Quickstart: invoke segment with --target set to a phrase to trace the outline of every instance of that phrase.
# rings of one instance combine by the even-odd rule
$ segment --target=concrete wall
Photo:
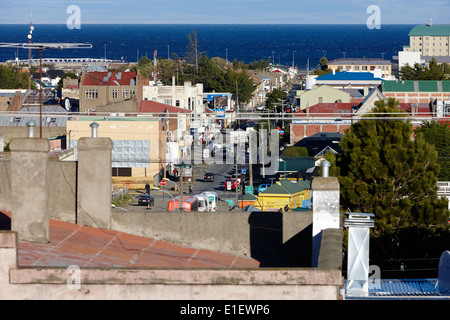
[[[76,219],[76,214],[77,184],[76,180],[77,174],[77,163],[73,161],[69,161],[49,160],[49,218],[68,222],[75,223]]]
[[[49,217],[53,219],[74,223],[76,216],[76,162],[49,160],[49,178],[48,182],[49,192]],[[12,212],[13,208],[11,192],[11,171],[10,173],[11,162],[7,160],[5,161],[0,161],[0,210]],[[24,198],[26,195],[24,192]]]
[[[312,226],[312,211],[300,212],[280,213],[276,212],[266,213],[256,212],[252,213],[242,212],[156,212],[142,213],[122,212],[112,212],[111,221],[111,229],[136,235],[208,249],[227,252],[256,258],[264,264],[276,261],[283,266],[310,266]]]
[[[70,272],[67,268],[35,268],[31,267],[21,268],[17,263],[17,232],[0,232],[0,300],[30,299],[87,300],[121,300],[125,299],[180,300],[302,300],[333,300],[342,299],[341,292],[343,283],[341,271],[336,269],[289,268],[237,269],[141,269],[111,268],[88,268]]]
[[[10,178],[10,161],[8,160],[6,161],[0,161],[0,182],[1,180],[0,189],[0,210],[11,211],[12,211],[11,191]]]

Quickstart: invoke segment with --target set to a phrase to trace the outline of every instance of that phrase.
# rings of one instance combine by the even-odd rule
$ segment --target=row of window
[[[85,97],[88,99],[98,99],[98,90],[96,89],[87,89],[85,92]],[[135,89],[122,89],[122,96],[121,94],[122,99],[127,99],[132,96],[135,95]],[[117,99],[119,96],[119,90],[117,89],[113,89],[112,92],[112,97],[113,99]]]
[[[382,66],[370,66],[370,71],[373,71],[378,68],[384,71],[389,71],[389,66],[384,66],[384,65]],[[369,70],[369,66],[361,66],[361,69],[360,66],[353,66],[353,70],[356,71],[367,71]],[[338,66],[339,70],[351,71],[352,70],[352,66],[346,66],[344,69],[344,66]]]
[[[425,41],[429,41],[430,39],[430,38],[434,41],[438,40],[439,41],[444,41],[448,39],[448,37],[431,37],[425,36],[427,37],[423,37]],[[422,37],[411,37],[412,40],[417,40],[421,41],[422,39]]]

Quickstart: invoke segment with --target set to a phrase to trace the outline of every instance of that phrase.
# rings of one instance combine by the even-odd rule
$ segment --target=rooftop
[[[413,28],[408,35],[409,36],[450,36],[450,25],[437,25],[429,24],[427,25],[418,25],[414,27]]]
[[[107,230],[73,224],[55,220],[50,220],[50,242],[46,244],[33,243],[19,240],[18,247],[18,261],[20,266],[29,266],[38,267],[42,266],[63,267],[73,265],[77,265],[81,267],[158,268],[259,268],[259,262],[253,259],[231,254],[185,246],[111,230]],[[0,214],[2,222],[12,215],[6,212]]]
[[[340,58],[342,59],[337,59],[329,61],[327,65],[390,65],[392,61],[376,58]]]
[[[311,188],[310,183],[310,181],[300,180],[299,182],[295,183],[292,182],[288,180],[280,180],[275,183],[271,186],[262,192],[260,192],[260,195],[283,194],[291,195],[294,194],[304,191]]]
[[[411,80],[401,81],[397,81],[391,80],[393,81],[382,81],[382,92],[450,92],[450,81],[444,81],[422,80],[417,81]]]
[[[172,113],[190,113],[191,111],[186,109],[173,106],[153,101],[149,100],[141,100],[138,108],[138,112],[141,113],[163,113],[167,111],[167,112]]]
[[[86,86],[136,86],[136,72],[86,72],[84,78],[83,85]]]
[[[317,83],[318,82],[323,81],[370,81],[377,80],[381,81],[381,78],[376,78],[374,74],[370,72],[352,72],[342,71],[340,72],[336,72],[335,74],[331,73],[326,74],[322,76],[316,78]]]

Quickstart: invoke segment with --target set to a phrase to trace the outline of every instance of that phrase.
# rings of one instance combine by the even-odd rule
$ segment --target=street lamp
[[[283,162],[284,164],[284,178],[282,179],[286,179],[286,161],[284,159],[280,158],[278,160],[279,162]]]
[[[182,192],[180,187],[174,182],[166,178],[161,179],[164,180],[164,181],[173,183],[178,189],[180,192],[180,208],[178,209],[182,210]],[[164,191],[166,190],[161,190]]]

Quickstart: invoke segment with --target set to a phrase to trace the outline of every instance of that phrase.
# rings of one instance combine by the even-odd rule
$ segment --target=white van
[[[215,192],[211,191],[207,191],[195,196],[199,199],[198,200],[199,204],[198,211],[217,211],[218,194]]]

